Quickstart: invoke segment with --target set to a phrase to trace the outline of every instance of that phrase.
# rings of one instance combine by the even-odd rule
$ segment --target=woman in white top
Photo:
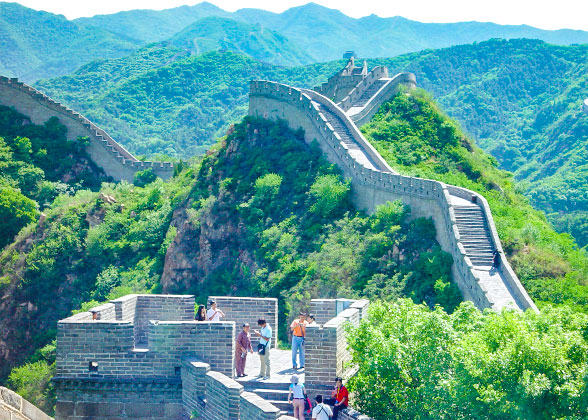
[[[291,384],[289,388],[288,400],[293,406],[294,417],[299,420],[305,420],[304,410],[305,406],[304,401],[304,395],[305,393],[303,384],[299,384],[299,379],[297,375],[293,375],[291,378]]]

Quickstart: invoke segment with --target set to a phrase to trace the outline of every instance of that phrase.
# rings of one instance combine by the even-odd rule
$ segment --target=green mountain
[[[308,57],[285,37],[260,25],[251,25],[226,18],[218,17],[209,17],[200,20],[190,25],[169,39],[169,43],[175,46],[186,49],[193,55],[199,55],[210,51],[227,50],[245,54],[258,60],[279,65],[289,66],[305,64],[309,62]]]
[[[68,20],[63,16],[26,8],[16,3],[0,2],[0,74],[11,77],[17,77],[25,81],[32,81],[42,78],[58,76],[72,72],[81,65],[100,58],[108,58],[121,57],[129,54],[140,46],[142,43],[124,34],[114,34],[106,29],[82,26]]]
[[[69,76],[54,80],[42,81],[36,84],[41,90],[80,111],[89,118],[106,127],[111,134],[133,152],[140,154],[150,154],[161,153],[180,158],[203,153],[219,137],[223,135],[230,124],[239,120],[246,113],[250,79],[285,80],[292,84],[310,86],[319,82],[327,74],[333,73],[340,63],[291,68],[279,67],[257,61],[243,55],[230,52],[212,52],[199,56],[186,57],[176,48],[170,50],[164,47],[153,46],[133,54],[129,59],[92,63]]]
[[[107,28],[116,33],[134,38],[148,43],[166,40],[198,20],[211,16],[230,17],[231,13],[227,12],[208,2],[203,2],[192,6],[183,6],[159,11],[153,10],[137,10],[125,11],[112,14],[79,18],[72,21],[80,25]]]
[[[572,233],[582,246],[588,244],[588,204],[586,154],[588,139],[586,132],[587,116],[581,112],[581,100],[588,95],[587,70],[588,47],[583,45],[562,47],[531,40],[492,40],[476,44],[420,52],[387,59],[370,60],[370,65],[387,65],[391,72],[410,71],[417,75],[418,84],[432,93],[446,112],[460,122],[481,147],[495,156],[502,168],[513,171],[522,189],[536,207],[547,212],[558,230]],[[222,135],[229,125],[245,114],[249,79],[253,78],[282,80],[297,86],[313,87],[342,66],[340,61],[288,69],[278,68],[229,53],[219,53],[187,58],[163,47],[154,47],[130,56],[127,64],[123,59],[94,63],[67,77],[37,83],[38,88],[88,114],[99,123],[105,126],[130,149],[142,154],[162,153],[180,157],[204,151],[214,138]],[[225,67],[225,72],[210,70],[219,65]],[[170,65],[165,64],[175,56],[177,61]]]
[[[0,293],[7,297],[0,308],[0,348],[11,350],[1,353],[4,376],[10,367],[25,364],[11,371],[6,384],[49,411],[52,406],[50,379],[54,369],[51,342],[55,335],[54,322],[74,309],[132,292],[195,293],[201,303],[209,294],[234,294],[278,297],[284,319],[307,298],[343,295],[388,300],[406,296],[433,307],[437,302],[451,312],[461,300],[451,280],[451,261],[435,242],[435,229],[430,220],[410,218],[410,210],[397,202],[380,207],[372,216],[357,211],[350,202],[350,186],[337,169],[328,163],[314,145],[307,145],[300,134],[282,124],[248,117],[236,125],[204,158],[168,181],[157,180],[144,186],[104,184],[101,191],[115,200],[104,200],[97,192],[79,191],[74,195],[61,195],[54,201],[43,220],[26,227],[0,255]],[[588,272],[588,255],[566,235],[556,234],[539,212],[533,209],[517,191],[511,175],[496,168],[496,161],[472,144],[424,93],[417,91],[409,97],[401,93],[385,104],[364,131],[393,167],[404,173],[422,174],[468,186],[487,196],[510,262],[540,307],[550,303],[567,307],[567,311],[587,311],[588,289],[583,282]],[[399,159],[393,149],[411,147],[414,154],[408,161]]]
[[[479,145],[496,157],[502,168],[513,171],[534,206],[547,212],[551,221],[561,230],[573,233],[582,246],[588,244],[588,187],[585,181],[588,177],[588,116],[582,112],[582,100],[588,96],[588,49],[586,45],[562,47],[531,40],[493,41],[413,54],[375,62],[389,66],[392,71],[410,71],[416,74],[419,85],[432,92],[444,109],[461,123],[466,130],[473,135]]]
[[[230,13],[205,2],[195,6],[156,11],[138,10],[78,19],[74,22],[110,29],[148,42],[165,40],[185,27],[203,17],[212,16],[226,17],[250,24],[257,24],[280,33],[308,55],[312,62],[320,62],[338,59],[345,50],[355,50],[361,57],[388,57],[429,48],[440,48],[496,38],[512,39],[517,38],[539,39],[556,44],[588,43],[588,32],[568,30],[547,31],[525,25],[499,25],[491,23],[469,22],[443,24],[415,22],[401,17],[383,18],[373,15],[358,19],[350,18],[339,11],[311,3],[289,9],[279,14],[257,9],[243,9]]]

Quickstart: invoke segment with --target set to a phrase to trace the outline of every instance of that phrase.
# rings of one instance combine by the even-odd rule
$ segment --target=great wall
[[[128,295],[58,322],[56,374],[53,380],[57,391],[56,420],[170,419],[235,420],[288,420],[287,385],[289,357],[275,360],[272,378],[266,381],[252,379],[256,355],[251,356],[248,378],[235,378],[235,339],[240,325],[245,322],[253,324],[259,315],[265,317],[274,330],[278,330],[278,301],[272,298],[212,297],[228,316],[220,322],[194,322],[194,296]],[[249,115],[287,121],[292,129],[303,128],[306,142],[317,141],[324,153],[352,182],[353,200],[358,207],[372,213],[379,204],[398,199],[410,206],[414,217],[433,218],[441,247],[453,256],[453,276],[464,296],[479,308],[537,310],[504,256],[488,203],[480,194],[437,181],[403,176],[395,172],[364,137],[358,127],[370,120],[382,103],[403,89],[412,89],[417,85],[413,74],[403,73],[390,78],[385,67],[356,67],[352,58],[343,69],[314,90],[299,89],[272,81],[251,81]],[[301,377],[311,397],[319,393],[328,394],[335,376],[349,377],[354,374],[347,349],[346,324],[356,325],[367,316],[368,300],[314,299],[309,303],[311,312],[316,314],[317,325],[306,329],[306,365]],[[168,164],[139,162],[105,133],[83,117],[53,101],[32,88],[13,79],[0,78],[0,103],[12,106],[38,124],[56,115],[66,127],[72,140],[80,136],[90,136],[89,154],[112,178],[130,180],[138,168],[153,167],[157,175],[167,179],[174,168]],[[14,393],[2,387],[0,391],[0,419],[51,420],[48,416]],[[349,408],[339,416],[344,420],[369,418]],[[498,265],[493,262],[494,251],[498,251]],[[279,358],[280,350],[271,351]]]
[[[453,256],[453,276],[465,299],[470,300],[480,309],[489,308],[496,310],[506,308],[538,310],[518,279],[504,255],[488,203],[483,196],[478,193],[432,180],[404,176],[394,172],[362,134],[358,126],[368,121],[383,102],[391,98],[402,86],[408,89],[415,87],[415,76],[406,72],[389,79],[387,69],[378,66],[369,73],[366,65],[356,68],[352,58],[345,68],[333,76],[324,84],[313,90],[299,89],[272,81],[252,81],[250,89],[250,115],[271,119],[286,120],[292,129],[303,129],[306,142],[317,141],[330,162],[336,164],[351,181],[354,201],[357,207],[373,212],[378,205],[395,200],[400,200],[410,206],[413,216],[433,218],[437,231],[437,239],[443,249]],[[494,251],[498,251],[498,264],[493,264]]]
[[[156,175],[164,179],[170,178],[173,174],[173,164],[169,162],[160,162],[140,161],[112,138],[103,130],[83,116],[48,97],[34,88],[13,78],[0,76],[0,105],[11,107],[22,114],[30,118],[32,123],[41,125],[52,117],[57,117],[61,123],[67,128],[67,139],[74,142],[81,137],[87,137],[90,141],[85,149],[89,156],[95,164],[103,169],[106,175],[117,181],[125,180],[131,183],[136,172],[151,168]]]

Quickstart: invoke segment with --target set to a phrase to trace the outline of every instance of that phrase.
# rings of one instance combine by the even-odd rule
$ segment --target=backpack
[[[311,401],[307,395],[305,390],[304,392],[304,402],[305,406],[304,409],[306,414],[311,414],[312,410],[312,405]]]

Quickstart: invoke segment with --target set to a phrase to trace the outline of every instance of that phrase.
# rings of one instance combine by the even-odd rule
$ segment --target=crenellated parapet
[[[151,168],[156,175],[164,179],[170,178],[173,174],[173,162],[160,162],[140,161],[118,143],[106,132],[82,115],[56,101],[34,88],[13,78],[0,76],[0,105],[11,107],[30,118],[33,123],[41,125],[52,117],[57,117],[61,123],[67,128],[67,139],[74,142],[80,137],[88,137],[91,141],[86,147],[86,151],[94,163],[105,171],[106,175],[110,176],[116,180],[126,180],[132,182],[135,173],[146,169]]]
[[[503,308],[530,309],[537,310],[535,306],[502,253],[502,249],[487,202],[479,193],[460,188],[449,186],[439,181],[410,177],[396,174],[367,140],[346,113],[329,99],[318,93],[268,81],[253,81],[250,86],[250,115],[274,120],[281,119],[287,121],[292,129],[302,129],[305,133],[305,140],[309,143],[316,140],[329,160],[340,167],[345,177],[352,179],[353,200],[357,206],[371,212],[375,211],[376,206],[399,199],[410,206],[413,217],[433,218],[437,231],[437,239],[444,250],[452,255],[454,262],[452,269],[454,277],[465,299],[473,301],[478,308],[491,308],[498,311]],[[487,227],[491,248],[499,251],[497,268],[480,267],[472,263],[473,255],[467,251],[456,213],[458,208],[465,204],[480,212]]]

